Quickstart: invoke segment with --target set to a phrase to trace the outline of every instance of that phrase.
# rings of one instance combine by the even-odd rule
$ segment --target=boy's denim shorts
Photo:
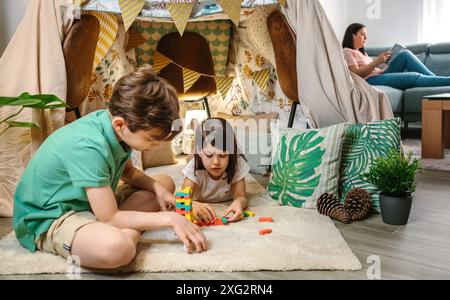
[[[42,234],[36,243],[37,249],[43,251],[61,255],[66,258],[70,256],[73,241],[78,230],[84,226],[98,221],[93,213],[89,211],[78,212],[74,211],[69,211],[54,221],[47,232]],[[130,185],[125,184],[117,188],[115,195],[118,206],[119,206],[132,194],[139,190]]]

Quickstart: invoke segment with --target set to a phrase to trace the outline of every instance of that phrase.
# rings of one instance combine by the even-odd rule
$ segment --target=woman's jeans
[[[450,77],[442,76],[437,76],[433,73],[412,53],[408,50],[401,50],[398,54],[391,62],[388,67],[384,72],[384,73],[367,78],[367,82],[372,85],[381,85],[390,86],[399,89],[406,89],[416,87],[450,86]]]

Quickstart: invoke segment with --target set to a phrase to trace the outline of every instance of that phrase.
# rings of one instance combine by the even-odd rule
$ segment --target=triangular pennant
[[[130,28],[128,31],[128,40],[125,49],[126,52],[139,46],[146,42],[146,40],[141,34],[141,33],[132,27],[130,27]]]
[[[194,2],[178,2],[176,3],[166,3],[166,6],[181,36],[182,36],[186,27],[186,25],[191,14],[193,8],[195,4]]]
[[[118,31],[118,22],[117,18],[114,14],[110,13],[101,12],[95,11],[88,11],[87,14],[93,15],[99,20],[100,26],[100,31],[97,45],[95,55],[93,70],[95,70],[109,51],[114,43],[116,39]]]
[[[255,72],[251,75],[253,79],[263,92],[267,92],[266,91],[268,87],[268,83],[270,75],[270,71],[269,69],[265,69],[257,72]]]
[[[284,7],[286,7],[286,0],[279,0],[279,3]]]
[[[183,75],[184,89],[184,93],[186,93],[197,81],[202,75],[199,73],[185,68],[181,68],[183,69]]]
[[[221,94],[223,98],[225,98],[229,90],[230,89],[234,79],[234,77],[215,77],[216,84],[217,88]]]
[[[119,0],[119,4],[121,11],[123,22],[125,27],[125,31],[129,31],[128,30],[137,17],[144,6],[145,4],[145,0]]]
[[[159,52],[155,50],[153,58],[153,69],[155,73],[158,73],[169,64],[171,63],[171,60],[167,57]]]
[[[221,6],[223,10],[230,18],[236,26],[239,26],[240,17],[240,13],[242,1],[240,0],[217,0],[217,3]]]

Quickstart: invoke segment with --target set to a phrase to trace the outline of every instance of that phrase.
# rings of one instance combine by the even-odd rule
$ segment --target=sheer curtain
[[[419,31],[419,42],[435,43],[436,42],[450,42],[450,0],[423,0],[422,5],[422,25]]]

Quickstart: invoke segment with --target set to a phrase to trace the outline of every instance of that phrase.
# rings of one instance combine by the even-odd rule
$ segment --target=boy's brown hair
[[[108,105],[108,109],[113,116],[121,116],[126,122],[126,124],[132,133],[142,130],[150,130],[154,128],[160,128],[162,131],[161,140],[170,140],[178,134],[182,128],[180,125],[179,106],[179,102],[176,90],[167,82],[156,74],[150,65],[146,65],[139,68],[133,72],[121,78],[115,85],[111,99]]]

